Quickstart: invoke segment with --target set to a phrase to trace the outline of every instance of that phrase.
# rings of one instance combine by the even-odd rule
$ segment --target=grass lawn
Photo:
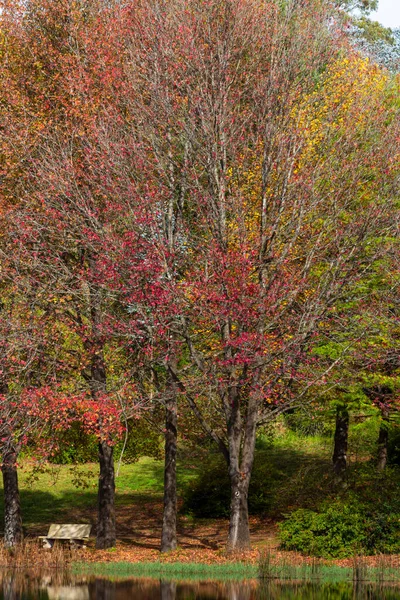
[[[304,504],[304,495],[309,495],[310,485],[305,480],[309,476],[320,478],[320,473],[329,470],[331,445],[329,438],[316,436],[303,436],[287,429],[281,430],[277,429],[272,446],[269,439],[260,438],[257,447],[253,480],[256,476],[265,486],[256,502],[260,504],[255,507],[257,513],[279,517],[279,511],[291,509],[294,504]],[[20,460],[19,479],[24,524],[30,534],[42,533],[51,522],[95,522],[97,499],[98,464],[92,463],[81,465],[49,465],[42,470],[35,469],[33,461],[27,458]],[[117,517],[129,508],[133,511],[149,503],[153,505],[155,514],[159,509],[156,504],[162,499],[163,483],[163,461],[144,457],[134,464],[122,464],[116,482],[116,495]],[[203,467],[206,485],[214,478],[227,497],[224,501],[226,510],[229,506],[229,483],[224,462],[214,449],[199,451],[199,456],[193,456],[191,452],[182,453],[177,465],[178,496],[182,497],[194,486],[196,478]],[[204,468],[211,457],[210,469],[215,459],[219,461],[219,467],[210,478]],[[3,517],[2,487],[0,482],[0,523]],[[226,517],[227,513],[213,513],[211,505],[211,514],[202,517]],[[203,499],[200,494],[198,498],[201,506]],[[207,497],[208,490],[205,484],[204,491]]]
[[[50,465],[42,469],[35,469],[33,461],[22,458],[18,472],[24,523],[29,529],[53,522],[70,520],[80,512],[96,510],[98,467],[96,463],[81,465]],[[116,482],[116,507],[158,500],[162,497],[163,485],[163,461],[144,457],[134,464],[122,464]],[[325,460],[326,452],[325,441],[317,437],[305,439],[291,433],[277,436],[272,447],[258,452],[258,460],[264,463],[267,459],[273,467],[271,475],[287,479],[287,475],[295,472],[303,463],[316,457]],[[177,475],[179,496],[195,480],[202,460],[198,457],[192,458],[189,452],[178,463]],[[2,484],[0,480],[0,519],[3,519]]]
[[[35,470],[31,461],[23,460],[19,470],[19,480],[24,523],[29,529],[35,530],[43,524],[48,524],[59,521],[65,522],[78,513],[87,511],[91,512],[96,510],[98,467],[97,463],[76,466],[64,465],[51,465],[39,471]],[[116,480],[116,507],[129,505],[148,500],[154,500],[162,498],[163,478],[163,462],[145,457],[140,459],[137,463],[121,466],[120,473]],[[182,486],[195,476],[194,467],[179,466],[179,485]],[[0,491],[0,519],[3,519],[3,491],[1,486]]]
[[[94,463],[82,465],[51,465],[39,470],[34,468],[34,463],[28,459],[22,459],[19,470],[19,479],[24,525],[34,533],[53,522],[94,522],[97,500],[98,465]],[[281,502],[283,485],[290,489],[290,480],[297,489],[304,464],[318,460],[325,466],[327,459],[326,440],[316,437],[304,439],[295,434],[277,436],[272,447],[268,443],[265,449],[261,441],[257,454],[256,462],[264,466],[260,477],[273,479],[270,493]],[[116,482],[116,507],[134,507],[148,502],[153,503],[161,500],[163,488],[163,461],[145,457],[132,464],[122,464]],[[192,458],[190,453],[179,460],[177,472],[179,497],[195,480],[202,462],[198,457]],[[0,520],[3,518],[2,486],[0,481]],[[224,485],[229,497],[229,483],[221,480],[219,485]],[[226,468],[222,462],[222,470],[225,475]]]
[[[151,562],[158,561],[162,519],[163,461],[145,457],[133,464],[122,464],[116,482],[117,550],[110,552],[94,551],[94,538],[90,543],[84,560],[92,563],[98,561],[129,562],[144,561]],[[91,523],[94,537],[97,509],[97,489],[98,467],[97,463],[74,466],[70,465],[50,465],[39,471],[34,469],[33,462],[26,458],[21,461],[19,476],[23,521],[29,537],[45,535],[51,523]],[[305,464],[318,460],[326,463],[325,439],[313,438],[306,443],[296,435],[276,435],[273,446],[266,440],[265,445],[261,439],[257,452],[259,463],[262,467],[259,475],[262,480],[266,478],[271,497],[268,501],[267,515],[270,507],[277,504],[289,482],[297,489]],[[222,515],[210,514],[207,519],[180,513],[178,520],[178,550],[170,560],[177,562],[225,562],[224,554],[228,530],[228,520]],[[208,457],[212,461],[219,456],[214,451],[200,450],[195,456],[190,452],[182,452],[178,465],[178,495],[180,499],[194,485],[200,471],[208,473]],[[258,555],[258,548],[277,545],[275,523],[261,516],[252,517],[250,524],[254,553],[245,560],[255,565]],[[229,484],[216,472],[211,477],[224,493],[229,494]],[[0,487],[0,520],[3,515],[2,489]],[[222,472],[226,478],[226,467],[222,462]],[[292,502],[292,492],[285,494]]]

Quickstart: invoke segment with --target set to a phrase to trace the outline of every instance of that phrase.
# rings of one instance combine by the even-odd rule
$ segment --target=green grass
[[[301,507],[317,510],[326,499],[338,492],[332,484],[331,454],[333,441],[328,437],[319,435],[305,435],[288,428],[283,421],[278,421],[272,437],[259,435],[250,492],[251,512],[267,515],[275,519],[281,519],[282,515]],[[96,510],[98,464],[52,466],[42,472],[33,472],[30,459],[22,459],[19,477],[24,524],[30,528],[42,531],[50,522],[72,520],[77,512],[81,522],[90,517],[84,513]],[[185,500],[184,509],[186,515],[201,516],[212,520],[219,516],[227,516],[229,509],[229,482],[225,463],[222,458],[218,459],[217,452],[213,447],[204,446],[196,450],[181,447],[178,465],[178,495]],[[161,498],[163,487],[163,461],[152,458],[142,458],[134,464],[123,464],[116,482],[116,506],[133,506]],[[202,511],[201,515],[196,512],[196,506],[187,501],[192,491]],[[212,495],[207,486],[211,484],[217,489],[212,492],[216,496],[217,506],[211,504]],[[3,515],[2,490],[0,481],[0,523]],[[204,480],[196,484],[196,479],[200,473]],[[204,510],[204,506],[209,507],[208,514]],[[369,430],[363,433],[372,436]]]
[[[257,577],[258,570],[257,566],[239,562],[222,564],[182,563],[177,562],[173,563],[154,562],[144,563],[115,562],[117,563],[74,563],[72,566],[72,573],[80,575],[94,575],[120,578],[131,577],[146,577],[158,579],[164,577],[171,579],[188,580],[203,580],[207,579],[218,580],[244,580]]]
[[[334,565],[319,565],[305,564],[295,565],[284,563],[274,564],[262,577],[258,566],[240,562],[221,564],[183,563],[144,562],[140,563],[116,562],[114,563],[73,563],[72,572],[78,575],[91,575],[115,578],[144,577],[157,579],[164,578],[172,580],[188,580],[242,581],[261,577],[264,580],[315,582],[324,583],[355,582],[354,568]],[[397,568],[391,567],[382,568],[378,567],[364,567],[358,577],[358,582],[375,583],[400,583],[400,574]]]
[[[313,457],[316,455],[323,459],[327,458],[330,459],[332,450],[332,442],[330,438],[322,435],[302,435],[298,432],[287,429],[281,432],[278,432],[274,439],[272,448],[274,452],[278,452],[281,450],[290,450],[296,452],[300,452],[304,458]],[[261,443],[264,438],[260,438]]]
[[[24,522],[28,527],[51,523],[56,520],[66,518],[70,511],[89,509],[94,510],[97,502],[97,487],[98,465],[94,463],[83,465],[51,465],[41,471],[34,471],[31,461],[22,459],[19,471],[19,479]],[[145,457],[133,464],[123,464],[116,482],[116,505],[127,505],[143,499],[160,497],[163,489],[163,461]],[[308,460],[315,454],[325,454],[324,443],[321,438],[307,438],[307,443],[296,434],[289,432],[276,438],[272,452],[276,472],[272,474],[279,479],[286,473],[284,479],[287,480],[287,470],[296,470],[298,464],[291,454],[297,455],[300,449]],[[189,452],[189,457],[184,456],[178,465],[178,491],[180,495],[196,477],[199,465],[202,461],[198,458],[193,460]],[[0,481],[0,519],[2,519],[2,489]],[[284,446],[289,454],[281,455]],[[264,458],[261,450],[260,459]]]
[[[68,465],[50,465],[45,469],[36,472],[29,460],[21,460],[22,464],[18,472],[24,524],[28,526],[34,526],[51,523],[59,519],[63,520],[71,511],[97,508],[98,464],[90,464],[74,466]],[[163,462],[150,458],[145,457],[133,464],[123,464],[120,471],[120,475],[116,479],[116,505],[122,505],[133,504],[146,498],[153,499],[161,496],[163,487]],[[184,486],[196,473],[191,466],[179,465],[178,486]],[[3,517],[3,491],[0,483],[0,521]]]

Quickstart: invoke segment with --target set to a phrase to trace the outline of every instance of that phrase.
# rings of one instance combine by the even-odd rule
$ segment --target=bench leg
[[[77,539],[70,539],[70,544],[72,548],[86,548],[84,541],[85,540]]]

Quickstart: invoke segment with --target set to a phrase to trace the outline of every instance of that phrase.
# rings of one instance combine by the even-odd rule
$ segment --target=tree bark
[[[228,541],[228,547],[229,551],[238,551],[250,548],[250,537],[248,515],[248,496],[249,478],[243,477],[240,472],[231,475],[231,494],[230,517]]]
[[[230,422],[228,426],[229,454],[229,471],[231,490],[230,518],[228,540],[228,551],[232,552],[244,550],[250,548],[250,536],[248,514],[248,492],[254,459],[257,418],[257,401],[254,397],[248,399],[246,419],[243,426],[238,395],[236,391],[230,397],[232,409]]]
[[[3,463],[1,468],[2,472],[4,492],[4,542],[5,546],[10,548],[15,546],[23,541],[23,534],[19,488],[18,484],[17,461],[18,453],[14,447],[10,447],[3,452]]]
[[[96,548],[103,549],[114,547],[116,543],[115,498],[115,481],[114,458],[114,448],[105,440],[100,440],[98,448],[100,470],[98,484],[98,512],[96,542]],[[102,348],[97,348],[94,343],[92,348],[91,379],[90,383],[92,395],[96,399],[98,395],[106,392],[106,371],[103,357]]]
[[[169,370],[169,397],[167,398],[165,410],[165,452],[164,475],[164,498],[163,521],[161,540],[161,552],[167,552],[176,549],[177,543],[176,525],[177,521],[177,505],[176,472],[177,438],[177,385]],[[173,364],[171,368],[175,371],[177,365]]]
[[[382,409],[382,419],[379,431],[378,440],[377,463],[377,470],[382,471],[386,468],[388,456],[388,442],[389,438],[388,421],[388,410]]]
[[[107,549],[115,546],[116,542],[115,505],[115,481],[113,451],[113,447],[103,441],[99,443],[99,456],[100,470],[98,486],[98,514],[96,544],[96,549]]]
[[[333,470],[337,476],[341,476],[345,473],[347,465],[348,434],[349,426],[349,414],[346,407],[337,407],[336,418],[336,423],[334,439],[334,450],[332,459],[333,463]]]

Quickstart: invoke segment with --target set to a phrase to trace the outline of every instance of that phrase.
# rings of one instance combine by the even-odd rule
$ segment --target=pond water
[[[64,573],[55,572],[41,575],[17,571],[0,573],[0,600],[128,600],[132,599],[145,600],[319,600],[400,600],[400,587],[379,587],[367,584],[355,586],[348,583],[322,583],[270,582],[260,583],[256,581],[242,582],[226,582],[204,581],[191,583],[149,579],[128,579],[121,581],[114,581],[106,578],[90,577],[71,577]]]

